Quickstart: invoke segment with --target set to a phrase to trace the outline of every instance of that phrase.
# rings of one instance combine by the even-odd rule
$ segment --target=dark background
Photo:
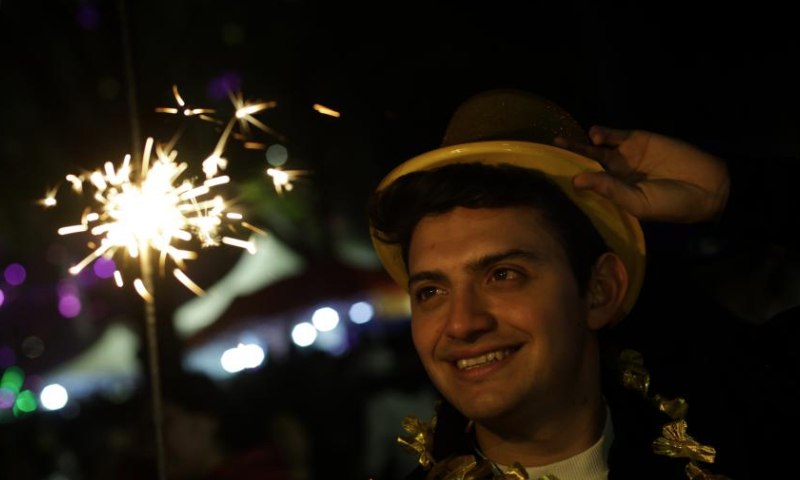
[[[566,108],[586,128],[597,123],[616,127],[646,129],[685,139],[732,162],[766,172],[772,164],[797,162],[800,145],[798,137],[798,26],[789,8],[766,2],[719,3],[689,2],[485,2],[477,4],[432,2],[197,1],[26,1],[0,0],[0,267],[17,261],[29,268],[25,288],[7,292],[0,310],[0,345],[17,350],[23,339],[35,333],[48,344],[47,354],[30,361],[18,355],[29,373],[42,372],[78,354],[103,332],[105,318],[115,312],[142,308],[133,295],[98,285],[91,332],[76,332],[58,316],[54,286],[84,247],[56,236],[55,229],[71,222],[62,209],[45,210],[35,203],[67,173],[93,168],[130,152],[133,123],[129,100],[135,90],[135,113],[142,135],[168,139],[184,120],[152,111],[156,107],[175,105],[170,88],[177,83],[186,101],[230,115],[230,103],[212,86],[225,79],[251,99],[276,100],[279,106],[257,117],[287,137],[291,160],[287,167],[312,170],[291,195],[281,199],[263,186],[264,156],[233,143],[228,150],[231,176],[242,179],[242,197],[252,202],[256,220],[313,262],[337,261],[338,242],[364,247],[369,241],[364,206],[373,188],[395,164],[438,145],[450,114],[467,97],[490,88],[520,88],[545,96]],[[722,270],[713,261],[724,252],[700,228],[645,226],[651,253],[683,258],[696,274],[689,281],[706,288],[731,309],[757,324],[770,312],[797,299],[792,288],[770,289],[763,279],[788,278],[794,257],[776,257],[767,250],[726,259]],[[237,260],[238,252],[215,248],[191,272],[201,285],[211,285]],[[183,159],[210,151],[218,135],[212,124],[194,123],[184,136]],[[340,111],[341,118],[324,117],[310,109],[315,102]],[[61,263],[45,260],[53,243],[68,252]],[[166,311],[191,297],[176,288]],[[277,139],[255,129],[256,140],[271,144]]]

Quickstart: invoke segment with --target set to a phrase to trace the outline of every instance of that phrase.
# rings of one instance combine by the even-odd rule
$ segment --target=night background
[[[170,0],[46,1],[0,0],[0,353],[0,479],[155,479],[145,348],[143,302],[130,285],[117,289],[108,269],[91,266],[75,277],[66,270],[89,254],[88,233],[58,236],[57,228],[78,223],[88,199],[72,192],[64,176],[100,169],[107,160],[117,165],[149,136],[166,143],[179,131],[178,159],[189,164],[187,175],[197,177],[234,110],[227,91],[239,92],[249,101],[276,101],[276,107],[254,115],[276,134],[249,127],[254,149],[232,137],[225,149],[231,183],[221,190],[252,225],[267,232],[253,257],[230,245],[201,250],[199,259],[187,261],[186,273],[208,293],[199,300],[170,275],[155,280],[161,366],[166,392],[192,411],[218,415],[228,451],[246,454],[264,443],[277,446],[252,462],[273,461],[296,478],[400,478],[415,462],[394,444],[402,417],[411,412],[427,419],[434,399],[411,345],[405,296],[383,272],[371,248],[364,205],[381,178],[400,162],[438,146],[452,111],[470,96],[491,88],[518,88],[542,95],[566,108],[586,130],[593,124],[650,130],[683,139],[761,175],[780,165],[795,165],[800,155],[798,33],[796,14],[765,2],[703,6],[703,2],[486,2],[469,7],[466,3]],[[658,280],[694,289],[752,324],[800,300],[797,253],[772,245],[720,240],[712,227],[644,225],[653,271],[664,273]],[[339,324],[306,347],[292,341],[292,330],[324,307],[338,312]],[[221,366],[221,354],[240,345],[259,345],[264,361],[233,374]],[[189,107],[214,109],[224,125],[154,111],[158,107],[176,107],[174,84]],[[277,193],[265,169],[305,170],[289,192]],[[45,385],[60,383],[70,395],[65,406],[50,411],[41,397]],[[56,186],[58,205],[47,209],[38,202]],[[200,372],[212,379],[183,382],[180,370]],[[658,302],[647,278],[643,301]],[[314,110],[315,103],[339,112],[339,118]],[[131,139],[136,127],[141,132],[135,148]],[[116,267],[136,271],[136,261]]]

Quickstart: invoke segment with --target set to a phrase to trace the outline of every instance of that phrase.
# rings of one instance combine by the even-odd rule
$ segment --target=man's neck
[[[532,415],[527,418],[509,418],[502,422],[475,423],[475,434],[478,445],[485,456],[497,464],[507,465],[518,462],[527,467],[541,466],[561,461],[585,451],[595,444],[602,434],[605,418],[605,410],[599,385],[587,393],[578,395],[570,401],[563,402],[558,408],[538,410],[539,415]],[[548,411],[547,415],[541,415],[541,411]]]

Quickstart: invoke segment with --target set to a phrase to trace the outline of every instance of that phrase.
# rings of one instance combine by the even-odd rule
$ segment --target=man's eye
[[[429,286],[427,287],[423,287],[419,289],[415,292],[415,297],[418,302],[423,302],[434,296],[441,291],[438,287]]]
[[[492,272],[492,280],[497,281],[507,281],[519,279],[522,275],[520,273],[514,270],[504,268],[502,269],[498,269]]]

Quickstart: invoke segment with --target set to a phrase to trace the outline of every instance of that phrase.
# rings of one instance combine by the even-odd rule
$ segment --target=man
[[[413,342],[426,371],[444,398],[434,433],[410,422],[406,427],[418,437],[407,442],[421,454],[415,478],[489,478],[496,476],[569,479],[654,478],[717,478],[703,470],[714,460],[713,449],[684,435],[685,403],[649,393],[647,374],[635,354],[612,375],[603,374],[600,336],[631,312],[644,276],[644,240],[637,218],[676,222],[696,222],[719,218],[728,198],[729,182],[725,163],[680,141],[652,134],[595,128],[590,130],[592,145],[572,117],[551,102],[520,91],[493,91],[473,97],[458,109],[449,125],[442,147],[408,161],[386,176],[369,204],[373,243],[387,271],[411,294]],[[618,394],[608,378],[624,373],[639,400]],[[655,448],[659,425],[670,425]],[[602,165],[574,151],[602,161]],[[668,416],[648,405],[654,403]]]

